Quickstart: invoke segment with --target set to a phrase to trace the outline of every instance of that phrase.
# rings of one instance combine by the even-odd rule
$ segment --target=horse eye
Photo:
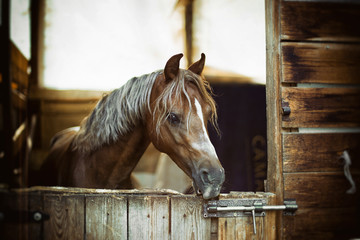
[[[178,125],[180,122],[180,120],[178,116],[174,113],[169,113],[167,119],[171,124]]]

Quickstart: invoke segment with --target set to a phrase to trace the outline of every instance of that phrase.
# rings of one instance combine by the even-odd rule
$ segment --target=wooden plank
[[[253,224],[252,216],[249,212],[249,216],[244,217],[230,218],[219,218],[218,223],[218,239],[224,240],[229,239],[239,240],[244,239],[270,239],[268,240],[275,239],[276,231],[276,224],[275,220],[276,216],[274,211],[272,212],[268,211],[264,217],[255,217],[257,233],[255,235]],[[266,200],[267,205],[275,205],[276,200],[275,198],[275,194],[267,193],[259,193],[239,192],[237,193],[233,192],[226,195],[220,195],[220,199],[257,199]]]
[[[347,41],[356,42],[360,42],[360,28],[358,27],[360,24],[360,4],[345,3],[325,2],[297,1],[283,1],[281,5],[281,40],[312,41],[339,41],[343,42]]]
[[[29,211],[32,212],[38,211],[43,212],[43,196],[40,192],[36,191],[32,191],[28,192],[29,199],[28,200],[29,207]],[[43,223],[31,222],[29,225],[28,236],[29,240],[34,240],[43,239]]]
[[[86,222],[85,226],[86,232],[86,239],[127,239],[127,198],[113,195],[102,195],[98,196],[94,195],[86,195]]]
[[[280,116],[281,106],[281,88],[280,84],[281,75],[280,42],[281,25],[280,16],[280,10],[281,0],[265,0],[266,37],[266,108],[267,130],[267,159],[268,163],[267,168],[267,179],[265,187],[266,191],[275,193],[277,197],[274,204],[282,204],[283,196],[283,180],[282,159],[281,136],[281,120]],[[276,235],[273,239],[282,239],[282,214],[278,212],[276,215]]]
[[[313,240],[322,239],[332,240],[345,239],[357,239],[360,235],[360,223],[357,210],[356,209],[344,207],[342,208],[299,208],[296,213],[296,216],[284,216],[284,226],[283,224],[284,239],[315,239]]]
[[[44,212],[50,215],[50,219],[44,222],[44,239],[84,239],[84,195],[75,195],[53,194],[45,194],[44,199]]]
[[[128,198],[128,239],[169,239],[170,229],[169,230],[170,225],[169,204],[170,200],[168,196],[133,196]]]
[[[352,163],[350,167],[351,172],[360,172],[360,133],[287,133],[283,133],[283,166],[284,172],[318,172],[322,171],[343,172],[344,160],[339,158],[346,149],[350,156]]]
[[[28,61],[14,43],[10,42],[11,50],[10,48],[11,54],[11,61],[10,68],[12,81],[16,83],[18,85],[18,89],[27,89],[29,85],[29,80],[27,70],[28,72]]]
[[[358,190],[355,194],[347,194],[346,191],[351,188],[351,185],[343,173],[284,173],[284,198],[291,198],[296,199],[299,209],[304,208],[316,207],[325,208],[335,208],[356,206],[360,201],[360,194]],[[360,174],[352,174],[352,178],[357,186],[360,186]]]
[[[282,82],[291,83],[322,83],[345,84],[360,84],[360,44],[346,44],[324,43],[303,43],[283,42],[281,46],[282,72]]]
[[[225,240],[230,239],[234,240],[251,239],[260,239],[258,240],[267,239],[264,235],[265,230],[264,229],[264,217],[255,217],[257,232],[255,235],[254,230],[252,217],[251,215],[247,217],[227,218],[219,218],[219,227],[218,232],[219,230],[218,240]]]
[[[313,127],[360,127],[360,88],[298,88],[284,87],[282,90],[282,95],[283,101],[288,102],[291,110],[290,115],[282,115],[282,126],[286,128]]]
[[[202,215],[202,207],[203,199],[200,197],[186,195],[188,196],[173,196],[171,199],[171,239],[173,240],[180,239],[202,239],[206,240],[211,239],[211,219],[207,218],[206,220]]]

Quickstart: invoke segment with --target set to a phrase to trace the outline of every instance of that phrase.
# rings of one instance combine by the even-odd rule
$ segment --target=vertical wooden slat
[[[170,200],[168,196],[130,196],[128,199],[128,239],[169,239],[169,204]]]
[[[281,53],[280,44],[280,34],[281,30],[280,23],[280,10],[281,0],[266,0],[265,3],[266,35],[266,84],[266,104],[267,126],[267,177],[265,190],[276,194],[275,204],[283,204],[283,179],[282,170],[281,127],[281,117],[280,119],[281,109],[281,80],[281,61],[280,57]],[[276,213],[276,239],[282,239],[282,217],[281,213]]]
[[[199,197],[193,196],[173,196],[171,199],[171,240],[182,239],[201,239],[206,240],[211,238],[211,219],[207,219],[203,218],[202,207],[203,199]]]
[[[84,239],[84,196],[80,195],[65,195],[61,194],[49,194],[44,196],[44,212],[50,215],[50,219],[44,223],[44,239],[49,239],[53,240],[60,239]]]
[[[43,196],[41,192],[35,191],[30,191],[28,197],[29,211],[32,212],[38,211],[43,212]],[[32,222],[29,224],[28,235],[28,239],[30,240],[34,240],[43,239],[43,224],[45,223]]]
[[[86,195],[86,220],[85,228],[86,234],[86,239],[127,239],[127,201],[126,197],[122,197],[110,195],[97,196],[95,195]]]

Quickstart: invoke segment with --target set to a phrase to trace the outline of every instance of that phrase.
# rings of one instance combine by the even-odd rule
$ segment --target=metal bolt
[[[42,214],[39,212],[35,212],[33,215],[33,219],[38,222],[39,221],[43,220],[42,219]]]

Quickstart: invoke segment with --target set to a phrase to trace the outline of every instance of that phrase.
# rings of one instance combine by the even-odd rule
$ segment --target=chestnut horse
[[[171,158],[188,176],[192,178],[194,187],[197,193],[202,195],[205,200],[218,196],[224,180],[224,172],[207,132],[207,126],[208,120],[216,126],[216,108],[209,85],[201,74],[203,70],[205,61],[205,55],[201,54],[201,59],[190,66],[187,70],[178,68],[183,54],[179,54],[170,58],[162,70],[131,79],[123,86],[113,91],[101,99],[88,117],[83,120],[80,127],[65,130],[56,134],[52,140],[50,152],[41,170],[42,181],[41,185],[51,185],[92,188],[129,189],[133,187],[131,179],[131,173],[150,142],[160,151],[168,154]]]

